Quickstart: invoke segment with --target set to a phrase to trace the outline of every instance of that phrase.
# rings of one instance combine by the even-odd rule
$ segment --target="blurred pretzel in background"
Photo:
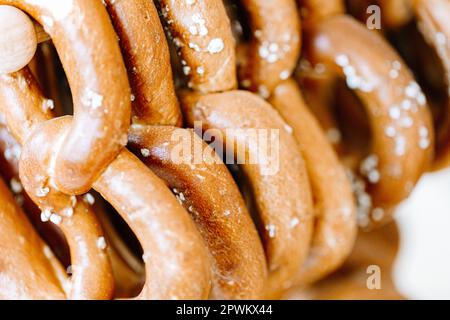
[[[0,43],[0,116],[1,175],[9,181],[14,197],[2,183],[0,205],[3,228],[0,265],[6,266],[0,277],[0,297],[30,299],[103,299],[129,297],[147,299],[256,299],[260,298],[345,299],[400,298],[390,277],[384,278],[382,294],[368,292],[365,269],[374,263],[389,273],[397,250],[398,238],[394,222],[390,222],[396,206],[409,195],[420,176],[431,167],[436,145],[436,167],[446,166],[447,123],[435,114],[443,103],[436,103],[409,70],[410,59],[399,55],[388,41],[395,45],[402,29],[415,22],[441,62],[446,78],[442,82],[448,89],[448,29],[445,23],[447,0],[420,1],[364,1],[381,6],[386,32],[371,31],[346,13],[347,9],[362,20],[365,16],[355,2],[310,0],[294,1],[155,1],[110,1],[64,0],[57,2],[0,0],[1,30]],[[36,53],[37,43],[49,40],[55,45],[73,97],[74,114],[44,96],[37,82],[47,85],[46,91],[66,98],[61,85],[42,73]],[[268,132],[269,154],[278,153],[278,170],[268,174],[270,160],[252,140],[248,129]],[[237,160],[230,172],[223,162],[232,153]],[[179,151],[179,142],[189,142],[179,161],[172,156]],[[435,135],[430,109],[439,120]],[[45,64],[54,65],[50,54],[42,59]],[[357,233],[357,226],[374,231]],[[384,253],[376,257],[367,253],[375,251]],[[100,195],[85,194],[92,188]],[[202,155],[200,162],[194,161],[198,152]],[[219,144],[225,153],[216,153]],[[28,284],[39,275],[39,282]],[[71,276],[64,270],[69,264]]]

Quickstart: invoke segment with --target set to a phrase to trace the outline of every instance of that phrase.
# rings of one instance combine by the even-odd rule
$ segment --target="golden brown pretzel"
[[[244,46],[244,57],[240,59],[239,76],[241,85],[245,88],[258,93],[266,99],[280,81],[289,78],[296,65],[299,56],[301,44],[300,19],[297,13],[297,8],[295,0],[240,0],[247,13],[249,18],[251,29],[251,42]]]
[[[181,125],[181,114],[175,93],[171,71],[169,50],[156,8],[152,1],[144,0],[110,1],[106,0],[106,5],[118,34],[132,89],[133,123],[143,123],[161,125]]]
[[[130,152],[123,150],[101,175],[94,186],[118,211],[131,227],[142,244],[144,251],[143,259],[146,264],[146,283],[138,298],[157,299],[179,298],[190,299],[205,297],[209,294],[209,275],[210,266],[207,252],[201,239],[190,218],[162,182],[137,159]],[[20,142],[27,141],[20,162],[21,179],[24,187],[34,200],[44,205],[49,203],[55,211],[67,214],[74,198],[65,195],[52,188],[42,190],[42,185],[35,177],[47,177],[50,157],[48,155],[52,148],[50,141],[63,137],[70,129],[71,117],[64,117],[48,121],[49,115],[42,110],[42,102],[46,100],[41,95],[28,71],[24,70],[0,79],[0,110],[5,116],[9,128]],[[74,239],[78,236],[73,228],[85,228],[86,224],[72,225],[79,219],[87,219],[89,215],[75,211],[72,217],[63,217],[61,226],[72,230]],[[86,290],[93,286],[100,286],[103,282],[96,279],[83,286],[74,286],[75,289]],[[98,259],[102,256],[98,254],[81,262],[95,262],[94,258]],[[173,276],[175,272],[183,270],[183,278]],[[98,277],[95,271],[90,273],[82,281],[94,276]],[[89,237],[95,237],[95,232],[89,231]],[[83,201],[77,201],[77,205],[83,206]],[[82,241],[78,245],[82,247],[86,244]],[[105,244],[101,243],[99,249],[103,248]]]
[[[130,131],[129,146],[136,154],[140,154],[140,159],[147,165],[173,190],[184,207],[190,212],[200,231],[207,245],[214,260],[213,269],[213,283],[210,298],[215,299],[255,299],[260,297],[266,277],[266,266],[264,254],[260,240],[237,187],[227,169],[214,151],[195,134],[193,130],[188,130],[169,127],[133,125]],[[187,154],[176,154],[182,144],[186,149]]]
[[[230,23],[221,0],[193,1],[180,1],[158,0],[164,18],[167,24],[172,40],[182,56],[183,73],[189,78],[189,87],[204,93],[225,91],[236,88],[235,55],[235,42],[231,33]]]
[[[57,5],[51,0],[38,1],[0,0],[0,4],[14,5],[29,14],[44,26],[45,30],[49,33],[57,49],[68,77],[74,99],[75,109],[75,116],[68,135],[62,138],[61,144],[54,146],[54,172],[50,178],[51,183],[61,191],[71,194],[80,194],[88,191],[95,179],[115,157],[126,143],[126,134],[130,120],[130,91],[125,69],[115,34],[106,10],[99,1],[81,0],[60,0]]]
[[[295,279],[296,285],[306,285],[322,278],[342,264],[352,249],[356,235],[356,211],[351,186],[343,168],[317,121],[311,114],[302,97],[299,89],[294,80],[287,80],[276,87],[272,96],[269,100],[291,127],[304,158],[311,185],[315,209],[316,222],[309,257],[299,271]]]
[[[448,18],[450,10],[450,2],[445,0],[434,0],[426,1],[416,0],[414,3],[414,9],[416,16],[419,29],[427,40],[435,50],[443,65],[445,72],[445,79],[447,91],[447,109],[450,110],[450,26],[448,22]],[[436,139],[436,159],[435,167],[440,168],[446,166],[450,163],[450,119],[443,121],[444,125],[437,128]]]
[[[417,180],[428,165],[433,152],[433,133],[425,96],[400,58],[384,41],[378,34],[369,31],[351,18],[346,16],[337,16],[316,24],[310,36],[309,46],[307,50],[308,57],[313,64],[322,63],[332,72],[346,79],[347,84],[360,98],[363,102],[370,122],[372,133],[371,153],[360,169],[371,183],[369,189],[372,201],[364,194],[364,199],[359,199],[366,209],[360,212],[365,224],[369,223],[367,213],[374,223],[386,219],[391,215],[390,210],[410,193]],[[370,215],[371,207],[376,209]]]
[[[237,152],[238,163],[243,163],[241,167],[248,182],[254,197],[258,217],[256,222],[265,248],[269,271],[269,276],[266,286],[266,294],[270,296],[290,286],[292,277],[299,268],[307,254],[311,236],[313,216],[310,189],[303,161],[294,139],[291,135],[291,130],[271,106],[259,97],[251,93],[243,91],[232,91],[223,93],[203,95],[185,91],[181,98],[182,106],[188,125],[193,126],[195,121],[201,121],[204,130],[217,129],[222,133],[222,137],[214,137],[218,139],[223,138],[228,148],[236,143],[235,151],[244,149],[244,153]],[[241,130],[247,128],[260,129],[268,131],[273,130],[279,133],[279,169],[272,173],[264,171],[269,159],[261,159],[257,164],[246,162],[245,159],[257,156],[258,147],[253,145],[246,133]],[[267,132],[270,138],[271,132]],[[249,144],[248,148],[244,147]]]

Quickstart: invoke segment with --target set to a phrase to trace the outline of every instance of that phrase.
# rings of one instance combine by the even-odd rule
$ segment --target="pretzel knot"
[[[81,194],[88,191],[95,180],[126,144],[131,111],[130,91],[125,69],[116,37],[108,16],[101,3],[84,0],[61,0],[56,6],[53,1],[25,1],[1,0],[0,4],[13,5],[23,10],[42,24],[51,37],[56,47],[67,75],[73,96],[75,113],[68,129],[63,136],[49,137],[54,147],[47,156],[48,165],[45,175],[48,179],[46,187],[55,188],[67,194]],[[97,39],[102,39],[100,45]]]

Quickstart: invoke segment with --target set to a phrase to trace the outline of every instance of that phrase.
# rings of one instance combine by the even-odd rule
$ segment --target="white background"
[[[424,175],[419,182],[410,198],[403,203],[398,209],[396,216],[399,225],[401,240],[400,250],[394,268],[394,280],[400,292],[407,297],[413,299],[450,299],[450,169]]]

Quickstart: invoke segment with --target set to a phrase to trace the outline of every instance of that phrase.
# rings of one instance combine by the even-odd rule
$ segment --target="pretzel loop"
[[[369,190],[372,197],[373,208],[378,209],[374,216],[370,208],[368,214],[374,224],[388,220],[392,213],[392,208],[408,196],[420,176],[429,164],[433,153],[433,130],[426,98],[401,59],[386,43],[379,35],[369,31],[353,19],[346,16],[336,16],[316,24],[310,38],[307,55],[313,64],[323,63],[331,73],[344,78],[347,84],[361,99],[367,112],[372,132],[371,153],[360,169],[369,182]],[[371,208],[371,204],[365,201],[364,207]],[[371,61],[370,66],[365,61]]]

